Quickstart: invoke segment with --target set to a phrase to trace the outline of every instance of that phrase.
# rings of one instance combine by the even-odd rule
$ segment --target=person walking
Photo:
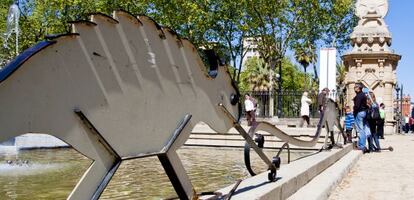
[[[411,117],[414,118],[414,106],[411,111]]]
[[[348,143],[352,143],[352,133],[355,122],[355,118],[354,117],[353,112],[351,112],[351,110],[349,106],[346,106],[345,109],[346,114],[345,117],[344,123],[345,125],[346,139]]]
[[[310,113],[309,108],[312,101],[308,96],[308,92],[304,92],[301,99],[301,120],[300,127],[303,127],[305,121],[306,121],[308,126],[310,125],[310,116],[309,118]]]
[[[326,103],[327,95],[329,94],[329,90],[328,88],[324,88],[318,95],[317,100],[318,98],[318,108],[320,113],[323,113],[325,104]]]
[[[248,124],[248,126],[252,126],[255,125],[256,120],[255,119],[255,107],[253,101],[252,102],[250,94],[246,94],[245,97],[244,105],[245,105],[246,116]]]
[[[379,111],[380,113],[380,121],[379,119],[377,129],[378,135],[378,136],[380,139],[384,139],[384,133],[385,117],[385,106],[383,102],[382,104],[381,102]]]
[[[376,101],[376,97],[374,93],[370,92],[366,95],[368,95],[367,104],[368,102],[368,111],[367,120],[371,134],[371,135],[367,137],[369,151],[378,152],[379,152],[381,148],[380,147],[379,139],[377,130],[378,122],[380,119],[380,115],[378,103]]]
[[[413,121],[411,128],[412,133],[414,133],[414,106],[411,111],[411,117]]]
[[[366,119],[366,112],[368,108],[367,105],[367,99],[366,95],[362,92],[362,88],[363,88],[362,84],[357,84],[354,88],[356,95],[353,99],[354,104],[353,111],[355,119],[356,131],[357,129],[358,135],[358,149],[362,150],[364,154],[368,152],[368,150],[366,147],[366,135],[365,131]]]
[[[412,117],[410,118],[412,122],[411,125],[411,133],[414,133],[414,118]]]
[[[410,126],[409,125],[409,116],[407,113],[406,116],[404,118],[404,131],[407,135],[408,134]]]

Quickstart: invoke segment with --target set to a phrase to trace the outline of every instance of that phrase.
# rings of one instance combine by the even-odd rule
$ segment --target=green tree
[[[285,57],[282,61],[282,72],[284,75],[282,78],[282,88],[286,90],[303,90],[305,77],[305,73],[303,73],[300,69],[300,67],[292,63],[290,59]]]
[[[251,91],[264,91],[268,92],[270,88],[270,83],[269,79],[270,67],[265,63],[263,59],[255,57],[246,60],[245,69],[241,74],[241,80],[239,84],[239,87],[242,92],[243,93]],[[306,75],[301,71],[297,65],[293,64],[289,58],[284,58],[282,61],[282,73],[286,74],[283,78],[282,87],[287,90],[301,90],[304,86],[304,82]],[[315,83],[309,87],[314,90]]]
[[[20,1],[21,19],[20,51],[31,46],[39,41],[44,40],[46,35],[65,33],[69,31],[71,27],[66,22],[81,19],[88,19],[89,13],[101,12],[110,15],[113,10],[122,9],[136,14],[143,13],[153,18],[162,25],[170,27],[178,32],[183,38],[187,38],[198,47],[208,47],[213,44],[221,47],[220,51],[228,53],[234,67],[233,75],[241,69],[241,61],[246,51],[243,46],[243,39],[247,37],[256,37],[261,56],[271,70],[269,77],[270,81],[276,64],[284,58],[287,50],[308,43],[312,50],[306,52],[310,55],[315,55],[317,46],[324,43],[335,44],[341,50],[346,43],[350,30],[354,23],[352,12],[353,0],[327,0],[323,1],[313,0],[242,0],[238,1],[226,0],[196,0],[192,1],[184,0],[143,0],[139,1],[121,0],[93,0],[89,1],[75,0],[28,0]],[[6,18],[8,8],[14,0],[1,0],[0,17]],[[2,58],[9,58],[14,56],[12,52],[2,48],[0,52]],[[5,31],[5,21],[0,19],[0,33]],[[13,41],[9,41],[10,47],[13,50]],[[311,59],[314,65],[316,59]]]
[[[263,60],[257,57],[252,57],[247,60],[245,64],[245,71],[242,72],[241,87],[244,91],[269,91],[270,87],[269,74],[269,68]]]
[[[138,13],[144,13],[149,7],[147,0],[135,2],[124,0],[93,0],[89,1],[75,0],[28,0],[24,1],[20,1],[19,7],[21,12],[20,23],[19,48],[21,51],[35,44],[40,41],[45,40],[45,36],[50,35],[66,33],[70,31],[70,26],[67,22],[83,19],[88,19],[89,15],[93,13],[99,12],[110,15],[115,10],[120,9],[129,10]],[[0,19],[5,19],[0,21],[0,32],[4,34],[5,28],[5,20],[7,16],[9,6],[15,1],[12,0],[0,0],[1,4],[0,9]],[[1,52],[1,58],[6,58],[5,61],[15,56],[13,51],[3,48]],[[10,49],[14,49],[15,45],[12,37],[10,42],[8,42]],[[2,40],[0,44],[4,44],[4,40]]]
[[[330,1],[310,0],[258,0],[256,1],[247,1],[246,12],[246,21],[250,29],[250,36],[256,39],[258,46],[258,50],[261,56],[270,67],[271,71],[269,77],[271,82],[273,82],[273,72],[278,62],[279,66],[279,72],[282,82],[284,76],[282,68],[282,59],[284,59],[287,51],[291,50],[295,47],[298,49],[307,49],[309,46],[316,47],[321,43],[330,42],[334,44],[347,41],[348,35],[339,34],[342,32],[350,32],[352,27],[341,24],[351,24],[350,21],[354,20],[353,11],[353,1],[347,0]],[[269,94],[270,109],[272,110],[273,102],[273,96],[271,92]],[[308,57],[312,57],[317,54],[312,52]],[[318,75],[314,64],[315,77]],[[341,28],[335,28],[339,23]],[[344,46],[338,45],[338,49]],[[317,48],[310,48],[315,51]]]
[[[338,85],[337,86],[337,91],[339,91],[345,88],[345,83],[346,73],[344,64],[341,62],[342,63],[337,63],[336,67],[337,69],[337,74],[336,81]]]
[[[295,55],[295,59],[301,64],[304,69],[304,71],[305,75],[307,74],[307,68],[310,64],[314,62],[316,56],[314,48],[308,43],[307,45],[300,46],[294,47]],[[304,89],[305,91],[308,89],[307,86],[307,80],[306,76],[305,76],[304,85]]]
[[[149,9],[147,10],[146,14],[153,18],[159,23],[164,26],[170,27],[178,33],[184,38],[190,39],[189,40],[198,47],[203,46],[208,46],[214,39],[210,38],[210,30],[213,25],[213,12],[209,12],[210,10],[210,1],[194,0],[196,1],[178,0],[173,1],[165,0],[148,0]]]
[[[213,1],[216,9],[212,9],[214,13],[214,24],[211,31],[215,34],[218,41],[226,46],[231,56],[232,65],[234,66],[233,76],[238,78],[234,79],[239,81],[240,77],[240,73],[242,66],[242,61],[247,51],[244,49],[243,42],[245,38],[249,28],[244,21],[245,9],[244,11],[245,0],[233,1],[211,0]],[[237,76],[236,75],[237,70],[239,72]]]
[[[172,28],[184,37],[188,38],[191,41],[197,46],[211,48],[211,44],[216,45],[218,42],[220,47],[225,47],[221,50],[227,51],[234,68],[233,72],[233,76],[239,78],[236,72],[240,72],[242,65],[241,61],[244,56],[245,52],[243,45],[243,40],[247,33],[249,28],[245,22],[245,4],[246,0],[233,1],[229,0],[211,0],[207,1],[203,0],[188,1],[182,0],[173,1],[159,0],[148,0],[151,6],[147,14],[156,19],[159,23]]]

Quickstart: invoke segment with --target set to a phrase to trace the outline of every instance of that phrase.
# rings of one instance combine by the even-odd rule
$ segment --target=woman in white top
[[[305,120],[309,126],[310,125],[309,110],[310,105],[312,102],[313,101],[309,98],[308,97],[308,93],[306,92],[304,92],[301,99],[301,115],[302,119],[301,122],[300,127],[304,127],[303,126]]]
[[[248,126],[250,126],[254,125],[255,121],[255,107],[253,102],[249,94],[246,94],[245,96],[245,100],[244,102],[245,106],[246,116],[248,124]]]

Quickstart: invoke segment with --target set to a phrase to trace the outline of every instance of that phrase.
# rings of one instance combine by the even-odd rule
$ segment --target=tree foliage
[[[67,22],[83,19],[88,19],[90,14],[99,12],[110,15],[114,10],[121,9],[128,9],[138,13],[145,13],[149,6],[147,1],[136,2],[123,0],[93,0],[89,1],[75,0],[19,0],[20,16],[20,22],[19,49],[21,51],[35,44],[40,41],[45,40],[45,36],[49,35],[66,33],[70,31],[70,26]],[[15,1],[12,0],[0,0],[0,29],[0,33],[5,33],[6,21],[9,6]],[[14,38],[13,36],[8,43],[9,48],[1,50],[1,58],[8,58],[15,56],[13,51],[8,49],[15,49]],[[4,41],[2,38],[1,43],[3,47]]]
[[[256,91],[268,92],[270,88],[269,73],[270,75],[270,67],[265,63],[263,59],[255,57],[252,57],[247,60],[245,64],[245,70],[241,73],[241,77],[239,85],[240,90],[244,93],[252,91]],[[302,90],[304,86],[305,82],[305,76],[308,76],[308,74],[303,73],[298,66],[292,63],[290,59],[284,58],[282,61],[282,73],[285,74],[282,78],[282,88],[289,90]],[[309,85],[308,89],[315,90],[318,86],[314,83]],[[278,82],[274,82],[273,85],[277,86]],[[309,80],[309,77],[306,79]]]
[[[327,44],[335,46],[341,51],[347,48],[349,34],[355,24],[355,18],[353,14],[353,0],[208,0],[142,0],[138,1],[124,0],[92,0],[88,1],[76,0],[20,0],[19,7],[21,11],[20,26],[20,51],[25,49],[44,39],[46,35],[65,33],[69,31],[70,27],[67,22],[82,19],[87,19],[90,13],[101,12],[110,15],[115,10],[122,9],[134,14],[145,14],[153,18],[162,25],[172,28],[182,36],[193,42],[198,47],[215,48],[229,58],[234,68],[234,76],[236,71],[240,71],[243,57],[246,52],[243,45],[243,40],[247,37],[252,37],[256,39],[258,44],[258,51],[269,70],[274,70],[276,61],[284,59],[288,50],[296,51],[300,58],[299,62],[314,64],[316,60],[316,52],[319,47]],[[0,32],[4,34],[5,26],[5,21],[9,7],[14,0],[0,0],[0,28]],[[14,56],[12,51],[3,48],[0,52],[3,59],[8,59]],[[9,45],[10,49],[14,49],[14,42],[10,40]]]
[[[269,91],[270,87],[270,83],[269,76],[270,72],[269,68],[265,62],[261,59],[257,57],[253,57],[249,59],[248,59],[245,64],[245,69],[242,73],[241,78],[242,76],[241,82],[240,84],[242,89],[246,91]]]
[[[339,0],[335,1],[331,0],[258,0],[256,1],[248,1],[247,6],[248,22],[250,29],[250,34],[256,38],[260,48],[258,49],[265,62],[270,63],[278,63],[279,60],[284,58],[288,50],[301,51],[296,54],[306,54],[305,59],[315,63],[317,46],[324,45],[330,45],[335,46],[341,51],[345,49],[348,44],[348,38],[351,31],[356,22],[356,19],[353,14],[353,0]],[[304,56],[299,56],[300,62],[303,61]]]

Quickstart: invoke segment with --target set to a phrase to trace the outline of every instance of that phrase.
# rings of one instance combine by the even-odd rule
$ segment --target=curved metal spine
[[[325,137],[324,148],[327,143],[327,139],[333,137],[333,126],[337,126],[341,133],[343,133],[343,130],[341,126],[337,117],[336,110],[336,104],[332,101],[328,100],[325,105],[326,109],[321,114],[320,118],[315,135],[306,135],[313,139],[309,141],[305,141],[298,139],[294,136],[289,135],[284,132],[272,124],[265,122],[261,122],[257,123],[257,126],[253,126],[249,131],[250,137],[253,137],[254,133],[259,130],[267,132],[281,139],[284,143],[276,156],[278,158],[285,147],[288,151],[288,163],[290,163],[290,143],[297,146],[308,147],[312,147],[316,145],[321,135],[322,129],[324,125],[328,133]],[[244,160],[246,168],[251,176],[255,176],[256,174],[251,166],[250,155],[250,145],[246,141],[244,148]],[[333,143],[335,142],[331,141]]]
[[[286,148],[288,152],[288,164],[289,164],[291,159],[289,158],[291,158],[290,153],[290,148],[289,143],[284,143],[279,151],[276,156],[279,157],[282,151]]]

